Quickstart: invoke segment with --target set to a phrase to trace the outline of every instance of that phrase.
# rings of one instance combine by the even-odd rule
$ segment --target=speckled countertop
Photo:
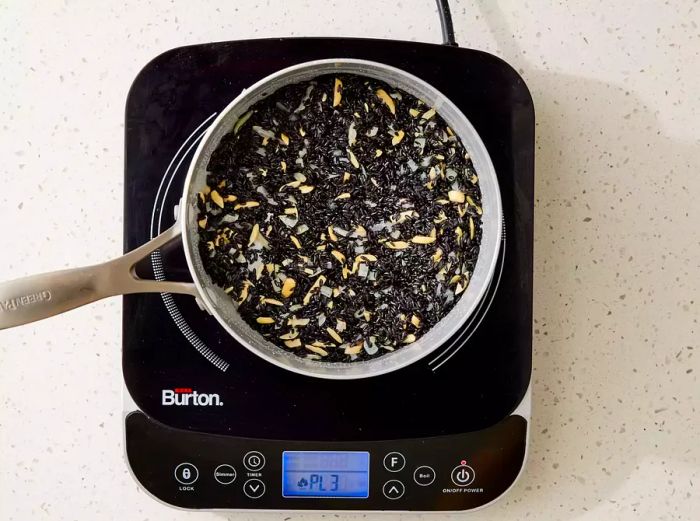
[[[527,470],[509,495],[489,509],[465,517],[488,520],[698,519],[700,508],[700,335],[698,299],[700,295],[700,71],[700,9],[696,1],[630,2],[452,1],[458,42],[502,56],[519,70],[532,89],[537,111],[534,393],[532,442]],[[291,0],[280,2],[86,1],[0,3],[0,251],[0,280],[102,260],[121,253],[123,112],[126,93],[137,71],[156,54],[175,46],[206,41],[292,35],[344,35],[439,41],[439,25],[432,0],[321,2]],[[172,511],[150,499],[132,480],[122,459],[120,344],[120,301],[115,298],[41,323],[0,333],[0,520],[215,519],[222,516]],[[229,519],[298,519],[315,517],[291,514],[236,515]]]

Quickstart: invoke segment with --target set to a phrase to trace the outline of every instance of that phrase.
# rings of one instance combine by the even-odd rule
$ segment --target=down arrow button
[[[257,499],[264,495],[265,491],[265,485],[261,480],[257,479],[250,479],[245,482],[243,486],[243,490],[246,496],[252,499]]]

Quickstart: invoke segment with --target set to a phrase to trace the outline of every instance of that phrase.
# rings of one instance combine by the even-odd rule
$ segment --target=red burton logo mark
[[[215,393],[199,393],[191,388],[181,387],[171,389],[166,389],[162,390],[162,406],[223,406],[224,404],[221,400],[219,395]]]

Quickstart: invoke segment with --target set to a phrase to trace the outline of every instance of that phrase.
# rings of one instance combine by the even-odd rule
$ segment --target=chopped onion
[[[297,225],[298,221],[298,217],[291,217],[287,215],[279,215],[278,217],[286,226],[290,228],[294,228]]]

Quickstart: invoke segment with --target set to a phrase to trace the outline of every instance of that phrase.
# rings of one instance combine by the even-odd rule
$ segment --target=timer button
[[[396,500],[400,498],[404,495],[405,491],[405,486],[401,481],[395,480],[388,480],[384,485],[382,490],[385,497],[391,500]]]
[[[185,462],[180,464],[175,468],[174,475],[176,480],[180,483],[184,485],[190,485],[196,482],[199,476],[198,470],[196,466],[190,463]]]
[[[264,467],[266,462],[264,456],[260,452],[256,451],[250,451],[244,456],[243,461],[244,466],[250,471],[259,471]]]
[[[398,472],[402,470],[405,466],[406,462],[405,457],[401,453],[397,452],[390,452],[384,457],[383,464],[386,470],[393,472]]]
[[[414,481],[420,486],[428,486],[432,484],[435,480],[436,476],[435,472],[433,468],[429,466],[419,466],[414,472]]]
[[[455,485],[463,487],[467,486],[472,483],[475,477],[475,473],[473,469],[465,464],[462,464],[457,466],[452,470],[451,477],[452,480]]]

